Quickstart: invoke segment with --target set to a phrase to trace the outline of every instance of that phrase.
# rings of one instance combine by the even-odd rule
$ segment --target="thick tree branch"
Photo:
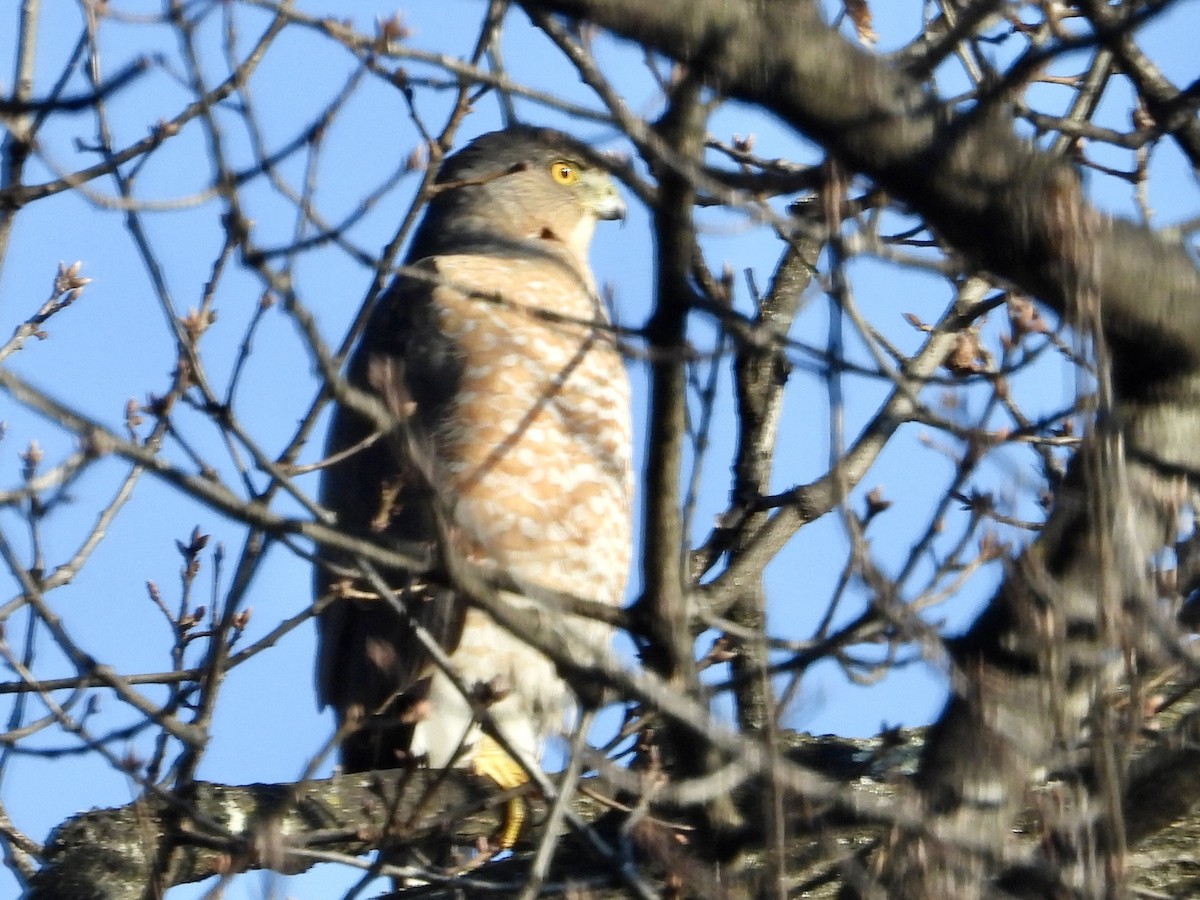
[[[361,857],[382,844],[418,843],[431,833],[453,835],[454,841],[469,845],[494,833],[503,816],[503,799],[487,781],[461,771],[397,770],[291,784],[225,785],[199,782],[185,803],[143,799],[123,807],[89,811],[60,824],[47,843],[47,863],[32,881],[25,900],[141,900],[157,859],[169,859],[163,882],[172,886],[259,867],[295,874],[327,859]],[[1179,896],[1191,878],[1186,863],[1200,821],[1185,814],[1200,796],[1200,763],[1179,730],[1165,737],[1139,761],[1140,774],[1127,792],[1133,841],[1143,841],[1170,826],[1171,840],[1145,846],[1133,865],[1135,883]],[[918,732],[897,740],[857,740],[784,733],[781,748],[786,758],[850,785],[853,792],[881,803],[895,795],[922,742]],[[831,840],[853,847],[877,842],[887,826],[848,819],[838,812],[825,817],[794,803],[785,809],[789,833],[785,850],[789,875],[794,884],[809,884],[811,897],[837,896],[837,860],[827,853]],[[570,803],[575,816],[600,828],[618,827],[621,811],[605,798],[616,793],[611,783],[586,778]],[[556,865],[578,880],[591,874],[596,897],[626,897],[619,886],[603,889],[603,864],[589,859],[579,843],[561,844]],[[551,812],[541,796],[528,795],[529,818],[516,848],[518,866],[542,838]],[[651,856],[655,843],[649,832],[670,832],[669,809],[646,821],[634,839],[640,855]],[[740,804],[753,803],[755,788],[752,783],[736,795]],[[225,830],[203,829],[196,821],[220,823]],[[1154,807],[1165,803],[1169,818]],[[491,874],[503,880],[509,873],[498,871]]]
[[[488,780],[457,771],[443,772],[424,769],[350,775],[296,784],[231,786],[197,782],[188,797],[172,800],[147,797],[125,807],[87,812],[60,825],[46,844],[45,864],[33,881],[25,900],[140,900],[150,879],[157,877],[168,887],[248,869],[267,868],[295,874],[336,855],[360,856],[384,844],[403,845],[433,834],[451,833],[459,843],[470,845],[495,833],[504,819],[504,801]],[[529,797],[530,815],[518,849],[526,849],[538,840],[549,810],[538,797]],[[587,794],[576,797],[573,807],[586,822],[596,820],[610,808]],[[198,821],[224,825],[223,832],[203,828]]]
[[[822,145],[851,170],[863,172],[923,216],[945,241],[986,269],[1025,288],[1063,313],[1071,308],[1073,286],[1081,282],[1081,261],[1063,253],[1064,230],[1073,222],[1095,220],[1089,247],[1103,301],[1105,328],[1114,350],[1118,390],[1170,376],[1200,355],[1200,276],[1183,247],[1129,223],[1097,217],[1084,203],[1074,173],[1061,162],[1014,135],[1009,120],[982,110],[952,117],[927,86],[877,58],[856,49],[829,28],[811,3],[786,0],[667,0],[648,4],[635,0],[524,0],[523,6],[581,17],[688,64],[724,94],[761,105]]]

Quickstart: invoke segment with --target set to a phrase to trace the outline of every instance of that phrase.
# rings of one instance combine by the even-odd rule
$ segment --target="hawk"
[[[381,400],[400,423],[389,433],[345,406],[335,409],[320,497],[344,529],[401,546],[435,545],[439,523],[457,552],[504,575],[508,583],[614,604],[622,599],[631,556],[631,430],[627,375],[587,259],[595,222],[624,218],[625,206],[600,158],[582,143],[556,131],[521,126],[483,135],[444,161],[401,273],[379,300],[348,366],[347,381]],[[326,553],[315,574],[318,594],[339,593],[320,615],[317,681],[320,704],[334,707],[344,736],[340,757],[348,772],[394,767],[404,755],[426,758],[430,766],[469,765],[509,788],[528,777],[474,719],[469,703],[422,649],[409,624],[354,575],[348,560]],[[447,651],[452,668],[467,686],[487,686],[492,720],[508,741],[536,760],[548,736],[561,732],[572,694],[550,661],[423,573],[383,572],[412,615]],[[561,620],[574,640],[607,641],[607,627],[565,615]]]

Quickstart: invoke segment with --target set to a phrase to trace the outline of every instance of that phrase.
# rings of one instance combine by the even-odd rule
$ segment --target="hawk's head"
[[[575,139],[552,129],[519,126],[483,135],[444,161],[437,176],[433,197],[408,257],[412,261],[441,252],[443,248],[485,243],[494,249],[497,243],[510,242],[518,245],[530,242],[551,241],[561,244],[583,264],[596,220],[622,219],[627,209],[600,155]]]

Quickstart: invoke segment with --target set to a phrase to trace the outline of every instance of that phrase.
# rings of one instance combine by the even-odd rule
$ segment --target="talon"
[[[488,777],[503,791],[521,786],[530,780],[528,775],[518,762],[508,755],[491,736],[485,735],[481,740],[471,761],[471,769],[474,774]],[[517,797],[507,801],[503,821],[494,838],[500,850],[507,850],[514,846],[524,823],[527,808],[524,799]]]
[[[520,834],[526,815],[526,804],[523,798],[513,798],[506,802],[505,819],[495,838],[500,850],[510,850],[515,844]]]

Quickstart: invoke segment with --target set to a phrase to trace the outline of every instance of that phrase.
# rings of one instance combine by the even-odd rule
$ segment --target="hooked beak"
[[[624,220],[627,212],[627,207],[612,178],[606,173],[598,171],[588,173],[586,177],[591,176],[592,183],[590,187],[590,209],[597,220]]]

